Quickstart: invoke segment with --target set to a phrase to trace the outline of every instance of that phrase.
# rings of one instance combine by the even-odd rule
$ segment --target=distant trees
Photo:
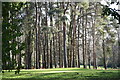
[[[113,9],[109,7],[112,3],[113,4],[120,5],[119,2],[120,1],[116,2],[111,2],[109,3],[108,1],[108,5],[101,5],[103,6],[103,10],[102,15],[105,16],[110,16],[110,15],[115,19],[119,22],[117,23],[120,24],[120,14],[117,12],[120,10]],[[120,48],[119,45],[120,47],[119,43],[120,45],[119,33],[118,31],[118,56],[120,56],[120,52],[119,51]],[[119,57],[118,60],[118,67],[120,67]],[[115,27],[118,28],[119,31],[119,26]],[[114,55],[113,54],[113,56],[114,56]]]
[[[17,67],[29,69],[34,68],[38,69],[41,68],[55,68],[59,67],[60,68],[65,67],[63,68],[72,67],[81,67],[82,64],[84,68],[85,68],[93,66],[94,69],[97,69],[97,66],[102,65],[104,65],[105,69],[107,69],[107,65],[113,63],[108,59],[116,55],[111,56],[112,52],[112,47],[114,48],[116,42],[118,41],[114,39],[116,38],[117,34],[115,33],[116,29],[109,28],[109,26],[113,27],[115,25],[109,24],[114,21],[111,21],[108,16],[106,18],[101,15],[102,9],[101,5],[100,3],[96,3],[90,2],[91,3],[77,2],[28,2],[24,3],[4,3],[2,4],[4,12],[3,17],[3,21],[2,25],[3,29],[2,33],[3,35],[2,55],[3,63],[3,69],[7,69],[9,68],[13,69]]]

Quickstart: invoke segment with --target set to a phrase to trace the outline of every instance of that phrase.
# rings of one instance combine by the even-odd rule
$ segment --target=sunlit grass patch
[[[116,79],[114,80],[119,80],[118,70],[98,70],[90,69],[74,68],[57,68],[53,69],[37,69],[25,70],[21,70],[20,74],[15,74],[14,70],[11,72],[4,71],[6,72],[3,75],[3,79],[1,80],[112,80]]]

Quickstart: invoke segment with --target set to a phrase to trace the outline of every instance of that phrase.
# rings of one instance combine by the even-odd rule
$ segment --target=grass
[[[11,72],[4,71],[6,72],[4,74],[3,72],[2,79],[3,80],[120,80],[120,76],[119,74],[120,72],[117,70],[107,69],[109,70],[98,70],[90,69],[74,68],[57,68],[53,69],[35,69],[25,70],[21,70],[20,74],[15,74],[14,70]]]

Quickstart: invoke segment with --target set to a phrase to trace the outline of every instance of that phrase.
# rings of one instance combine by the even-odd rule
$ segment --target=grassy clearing
[[[37,69],[25,70],[21,70],[20,74],[15,74],[14,70],[11,72],[6,72],[6,70],[4,74],[3,72],[2,79],[3,80],[120,80],[120,76],[119,74],[120,72],[117,70],[98,70],[90,69],[74,68],[57,68],[53,69]]]

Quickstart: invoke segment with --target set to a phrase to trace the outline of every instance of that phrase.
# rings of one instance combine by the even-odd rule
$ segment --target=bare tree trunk
[[[85,32],[85,44],[84,48],[85,52],[84,51],[85,56],[84,54],[85,62],[85,67],[87,63],[86,64],[87,56],[86,58],[87,52],[87,15],[85,17],[86,22],[85,20],[85,24],[84,28]],[[87,9],[86,12],[87,13]],[[87,68],[86,66],[85,68]]]
[[[46,45],[47,49],[46,47],[47,53],[47,64],[46,68],[49,68],[49,49],[48,51],[49,47],[49,43],[48,45],[49,39],[48,41],[49,37],[48,39],[48,32],[47,34],[47,38],[46,42],[47,46]]]
[[[59,61],[59,68],[63,67],[60,65],[61,63],[60,59],[61,59],[61,44],[60,44],[61,42],[60,41],[61,39],[60,39],[60,33],[58,33],[58,46],[59,46],[59,51],[58,51],[59,59],[58,60]],[[58,30],[60,30],[58,25]],[[58,24],[59,25],[59,24]]]
[[[63,22],[63,47],[64,59],[64,67],[67,68],[68,67],[68,63],[67,60],[68,62],[67,57],[67,53],[66,40],[66,24],[64,20]],[[63,9],[65,9],[64,11],[64,15],[65,17],[65,12],[66,10],[64,6],[64,1],[63,3]]]
[[[52,47],[52,40],[50,40],[50,68],[53,68],[52,64],[53,66],[52,61],[52,50],[53,52]]]
[[[91,59],[90,54],[90,52],[91,54],[90,49],[88,49],[88,65],[90,70],[91,66]],[[88,48],[90,48],[90,42],[89,40]]]
[[[64,52],[64,67],[67,68],[68,67],[67,64],[67,55],[66,42],[66,31],[65,27],[66,25],[64,21],[63,24],[63,38],[64,44],[63,42]]]
[[[41,40],[40,33],[40,26],[38,29],[38,68],[41,68],[40,58],[41,56],[41,42],[40,38]]]
[[[76,50],[76,40],[75,42],[76,34],[76,23],[75,19],[75,15],[74,13],[73,20],[73,27],[74,25],[73,30],[73,56],[72,54],[73,58],[72,67],[76,67],[75,64],[76,60],[75,62],[75,58],[76,54],[75,56]]]
[[[96,69],[97,69],[96,61],[96,57],[95,46],[95,38],[96,40],[95,35],[95,31],[96,19],[96,10],[95,11],[94,22],[92,26],[93,30],[93,68]],[[97,8],[97,4],[95,4],[95,9],[98,9]]]
[[[48,36],[48,32],[47,30],[46,37],[46,56],[47,54],[46,61],[46,68],[50,67],[49,66],[49,54],[48,47],[49,49],[48,42],[48,38],[49,40]],[[48,22],[47,18],[48,14],[47,16],[48,11],[47,6],[47,2],[45,2],[45,9],[46,13],[45,22],[46,27],[48,27],[48,23],[47,20]]]
[[[93,26],[92,24],[93,28],[93,68],[96,69],[97,69],[96,63],[96,59],[95,46],[95,22]]]
[[[106,56],[105,45],[104,36],[104,32],[103,34],[103,41],[102,45],[103,49],[103,58],[104,68],[107,69],[106,62]]]
[[[90,39],[90,32],[89,34],[90,31],[88,29],[88,34],[89,38],[88,43],[88,51],[87,49],[88,57],[88,62],[89,70],[91,67],[91,54],[90,43],[91,39],[90,41],[91,37]],[[89,23],[89,29],[90,27],[90,21]]]
[[[116,67],[120,67],[120,27],[119,25],[118,32],[118,66]]]
[[[31,49],[31,31],[29,31],[27,38],[27,69],[31,69],[31,54],[32,56]]]
[[[112,68],[117,68],[115,61],[115,48],[113,44],[112,47],[112,58],[113,58],[112,62],[113,60],[112,64]]]
[[[72,33],[73,25],[72,24],[73,20],[71,20],[70,24],[69,33],[70,43],[70,47],[69,60],[69,67],[72,67],[72,63],[73,61],[72,56],[72,52],[73,50],[72,51],[73,45],[72,46],[73,42],[72,38],[73,40],[72,36],[73,38]],[[73,19],[73,10],[71,10],[71,19]]]
[[[32,56],[31,47],[31,31],[30,29],[26,35],[26,41],[25,39],[26,43],[26,46],[27,44],[26,49],[26,56],[25,54],[26,62],[26,69],[31,69],[31,54]],[[28,12],[29,8],[28,7],[28,3],[27,5],[26,14],[28,15],[29,13]],[[28,20],[27,19],[27,21],[28,21]],[[27,16],[27,17],[28,17],[28,16]]]
[[[61,62],[62,64],[61,59],[61,37],[60,33],[61,32],[60,29],[61,31],[60,26],[60,21],[58,21],[58,29],[60,32],[59,31],[58,34],[58,47],[59,45],[58,52],[59,58],[58,59],[59,65],[58,63],[59,67],[60,69],[62,67]],[[59,13],[58,15],[58,19],[59,19],[61,15]],[[59,3],[57,3],[57,7],[59,7],[60,9]]]
[[[71,48],[72,50],[71,46],[71,42],[72,34],[71,28],[71,24],[72,20],[70,23],[68,38],[68,48],[67,52],[68,54],[68,67],[71,67]]]
[[[78,25],[78,58],[77,56],[78,60],[77,58],[78,62],[76,63],[78,63],[77,67],[80,68],[80,42],[79,44],[80,40],[80,25]],[[81,22],[81,18],[79,23],[79,20],[80,16],[78,16],[78,24],[82,23]],[[81,12],[81,11],[80,10],[80,12]]]
[[[46,68],[46,55],[45,57],[46,54],[46,50],[45,52],[46,48],[46,33],[44,33],[44,37],[43,46],[43,68]]]
[[[57,38],[57,34],[55,34],[55,40],[56,38],[55,43],[55,60],[56,64],[55,62],[57,68],[58,64],[58,48],[57,43],[58,45]]]
[[[56,69],[56,58],[55,45],[55,34],[53,32],[53,48],[54,60],[54,66]]]
[[[86,64],[85,51],[85,37],[84,39],[85,35],[84,36],[85,30],[84,21],[84,17],[83,15],[82,22],[82,29],[83,27],[82,32],[82,40],[83,50],[82,54],[83,52],[83,67],[86,68]],[[84,14],[84,10],[83,9],[82,14]]]
[[[38,62],[39,64],[38,57],[39,57],[38,54],[38,27],[37,23],[38,19],[38,13],[37,8],[38,10],[37,6],[37,2],[35,3],[36,11],[36,19],[35,26],[36,38],[36,69],[38,69]]]
[[[18,56],[18,68],[20,69],[22,67],[21,62],[22,58],[21,60],[22,56],[21,55],[21,50]],[[18,44],[18,49],[20,49],[20,46]],[[18,41],[22,39],[20,38],[18,38]]]
[[[42,49],[41,44],[42,38],[40,32],[41,34],[41,22],[40,24],[41,19],[41,15],[42,11],[41,8],[41,4],[42,3],[38,2],[39,8],[40,14],[39,12],[38,25],[38,68],[41,68],[41,64],[40,60],[41,62],[41,57]]]

